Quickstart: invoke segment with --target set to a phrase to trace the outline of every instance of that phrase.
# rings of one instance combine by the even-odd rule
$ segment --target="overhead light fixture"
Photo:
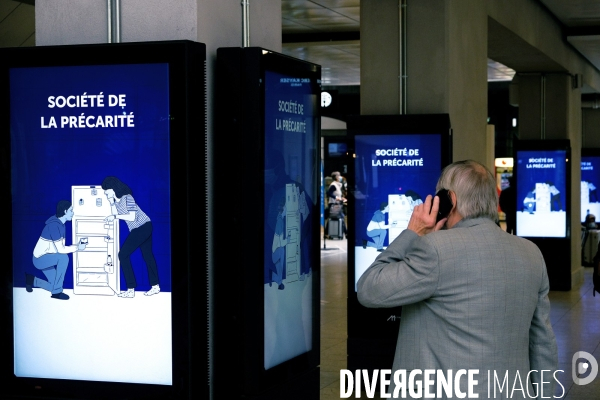
[[[325,91],[324,90],[321,94],[321,106],[324,107],[328,107],[332,102],[332,98],[331,94]]]

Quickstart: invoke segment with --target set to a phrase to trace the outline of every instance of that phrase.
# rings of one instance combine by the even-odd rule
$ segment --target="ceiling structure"
[[[322,65],[322,79],[324,85],[360,85],[360,0],[282,0],[282,29],[283,37],[282,52],[291,56]],[[596,67],[600,71],[600,0],[538,0],[562,25],[567,41]],[[510,81],[516,71],[490,58],[488,58],[488,81]],[[516,64],[515,69],[527,63],[528,69],[533,68],[539,63],[547,62],[547,58],[536,49],[528,48],[518,52],[522,56],[527,53],[529,57]],[[504,27],[492,25],[489,29],[494,29],[494,38],[501,38],[512,32],[501,32]],[[552,70],[551,66],[544,64],[543,70]],[[555,65],[554,69],[563,70],[561,66]]]
[[[33,5],[18,1],[10,0],[0,0],[0,47],[24,47],[35,46],[35,14]]]
[[[360,86],[360,0],[282,0],[282,53],[322,65],[322,78],[324,86]],[[600,0],[537,0],[562,24],[566,40],[600,71]],[[35,45],[35,23],[34,0],[0,0],[0,47],[29,46]],[[504,81],[511,80],[515,70],[519,71],[519,65],[512,65],[513,69],[509,68],[493,59],[491,53],[488,62],[488,81]],[[490,28],[501,36],[511,34],[501,31],[502,27],[491,24]],[[533,49],[529,53],[534,63],[536,57],[542,57]]]

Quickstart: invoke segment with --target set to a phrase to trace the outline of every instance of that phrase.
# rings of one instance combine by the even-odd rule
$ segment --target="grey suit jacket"
[[[358,281],[358,300],[367,307],[388,307],[403,306],[393,370],[436,369],[442,370],[479,369],[477,389],[480,398],[488,398],[488,371],[493,396],[494,371],[500,383],[508,370],[508,384],[502,393],[496,385],[496,398],[509,397],[518,371],[524,389],[533,395],[540,386],[530,385],[543,380],[539,372],[529,375],[530,386],[526,388],[529,370],[551,370],[543,375],[544,397],[552,396],[556,381],[552,376],[557,367],[557,345],[549,318],[550,306],[548,297],[549,285],[546,268],[541,252],[532,242],[506,233],[488,218],[463,219],[451,229],[434,232],[421,237],[407,229],[380,255]],[[522,391],[516,391],[513,398],[522,398]]]

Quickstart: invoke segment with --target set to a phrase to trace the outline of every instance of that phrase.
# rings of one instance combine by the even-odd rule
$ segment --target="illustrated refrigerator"
[[[119,219],[109,222],[105,222],[105,218],[111,214],[111,207],[100,185],[91,186],[72,186],[72,201],[74,215],[72,221],[72,243],[76,244],[83,240],[88,242],[85,250],[73,253],[73,293],[78,295],[82,294],[97,295],[113,295],[119,292],[120,271],[118,255],[119,249]]]

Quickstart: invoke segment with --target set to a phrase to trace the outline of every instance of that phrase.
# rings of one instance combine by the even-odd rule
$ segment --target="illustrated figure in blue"
[[[591,182],[588,182],[589,196],[589,200],[590,202],[595,201],[593,202],[598,202],[597,189],[595,185]]]
[[[535,203],[535,199],[534,190],[528,192],[523,202],[525,208],[524,211],[526,211],[533,215],[534,212]]]
[[[287,276],[285,256],[285,248],[281,252],[281,274],[277,274],[275,263],[267,260],[274,258],[275,241],[277,226],[281,220],[282,232],[286,231],[285,218],[288,208],[281,215],[286,199],[286,186],[293,183],[296,187],[297,193],[299,199],[298,210],[300,214],[301,228],[301,259],[299,280],[303,280],[311,274],[311,259],[310,255],[311,247],[312,225],[311,210],[314,204],[309,194],[301,183],[290,178],[286,173],[284,157],[278,149],[266,148],[265,155],[264,186],[265,190],[264,205],[264,218],[265,222],[264,229],[264,283],[271,285],[274,281],[279,285],[278,279],[284,280]],[[286,238],[283,246],[287,245],[288,238],[284,232],[280,239]]]
[[[598,202],[597,189],[595,185],[591,182],[588,182],[589,198],[589,202]]]
[[[549,191],[551,195],[551,211],[562,211],[562,203],[560,199],[560,192],[556,187],[553,182],[548,181],[545,183],[549,185]]]
[[[69,263],[69,253],[85,250],[87,244],[81,243],[69,246],[65,246],[65,223],[72,220],[74,214],[71,202],[67,200],[62,200],[57,203],[56,213],[47,220],[40,236],[33,251],[33,256],[32,260],[35,267],[39,270],[46,276],[47,281],[26,273],[26,288],[27,292],[32,292],[34,287],[38,287],[51,292],[51,298],[63,300],[68,300],[69,296],[63,292],[63,284],[65,276]]]
[[[127,223],[130,233],[121,247],[118,255],[121,267],[126,280],[127,290],[117,294],[121,298],[133,298],[137,284],[130,258],[132,253],[139,248],[147,268],[149,282],[151,286],[150,290],[145,293],[146,297],[160,292],[158,272],[157,265],[152,250],[152,223],[149,217],[142,211],[133,198],[131,189],[116,177],[110,176],[103,179],[102,188],[111,206],[111,215],[105,218],[105,222],[111,222],[117,219],[123,220]]]
[[[365,249],[368,247],[373,247],[377,249],[377,251],[383,251],[383,247],[386,235],[387,235],[387,230],[390,226],[385,224],[385,214],[389,212],[389,206],[387,202],[382,202],[379,209],[374,214],[369,223],[367,227],[367,235],[373,240],[371,241],[363,240],[363,248]]]
[[[272,245],[272,259],[275,268],[272,271],[272,280],[278,284],[278,290],[284,290],[283,277],[283,272],[285,260],[285,247],[287,244],[287,239],[285,236],[285,230],[284,225],[286,212],[285,203],[285,198],[283,198],[279,204],[279,208]],[[271,283],[269,283],[270,287]]]

